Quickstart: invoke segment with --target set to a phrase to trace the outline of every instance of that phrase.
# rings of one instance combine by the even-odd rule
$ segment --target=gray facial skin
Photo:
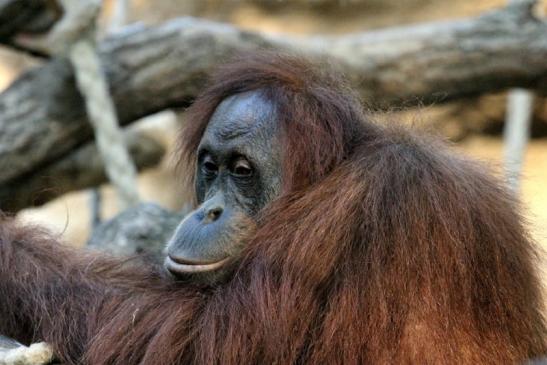
[[[198,274],[208,278],[217,277],[237,256],[254,230],[256,217],[260,211],[281,192],[281,152],[279,146],[279,133],[274,106],[258,91],[253,91],[230,96],[219,104],[210,121],[198,148],[195,187],[199,206],[181,222],[167,247],[166,269],[177,277],[186,277],[190,274]]]

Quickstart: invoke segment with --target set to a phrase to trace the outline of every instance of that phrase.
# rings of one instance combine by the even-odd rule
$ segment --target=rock
[[[189,211],[189,208],[177,213],[169,211],[153,203],[142,203],[132,208],[129,208],[112,219],[102,223],[95,228],[89,241],[88,246],[106,251],[116,255],[128,256],[138,254],[144,254],[160,262],[163,258],[163,251],[165,246],[175,229],[182,219]]]

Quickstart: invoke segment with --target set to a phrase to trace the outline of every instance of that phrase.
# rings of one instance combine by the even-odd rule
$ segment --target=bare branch
[[[8,184],[0,185],[0,205],[4,211],[16,212],[23,208],[42,205],[51,200],[68,192],[92,187],[107,182],[104,166],[94,143],[91,142],[65,157],[30,174],[22,176]],[[143,169],[157,165],[165,153],[165,148],[152,138],[137,132],[125,132],[125,139],[130,153],[138,168]]]

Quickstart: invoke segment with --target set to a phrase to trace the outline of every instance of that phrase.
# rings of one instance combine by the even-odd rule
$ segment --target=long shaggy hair
[[[357,96],[327,67],[319,68],[300,58],[267,53],[246,54],[219,68],[211,77],[210,85],[197,99],[186,113],[187,124],[180,140],[180,161],[192,167],[195,163],[197,149],[208,123],[218,104],[228,96],[248,91],[260,91],[275,107],[281,131],[284,156],[283,172],[284,192],[291,192],[319,181],[349,156],[365,133],[375,135],[376,125],[362,123],[364,117]]]
[[[400,127],[380,127],[364,119],[357,99],[331,74],[294,57],[265,55],[244,58],[223,68],[212,78],[212,84],[193,105],[182,145],[183,157],[190,161],[213,111],[224,97],[248,90],[261,90],[277,107],[283,134],[284,193],[262,212],[257,229],[226,282],[213,286],[171,282],[153,269],[59,246],[54,237],[6,219],[0,225],[0,332],[24,341],[46,340],[54,345],[61,360],[69,364],[350,364],[513,364],[547,353],[546,334],[539,280],[535,268],[536,253],[511,194],[481,165],[456,156],[434,139],[416,135]]]

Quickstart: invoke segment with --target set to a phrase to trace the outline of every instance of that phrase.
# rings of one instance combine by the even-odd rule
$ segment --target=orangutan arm
[[[127,294],[129,288],[143,278],[140,272],[132,265],[116,260],[61,245],[52,235],[38,228],[23,227],[12,220],[0,217],[0,334],[6,335],[26,344],[38,341],[45,341],[53,346],[55,352],[73,360],[79,358],[84,351],[87,343],[95,330],[89,327],[94,323],[93,317],[112,296]]]

